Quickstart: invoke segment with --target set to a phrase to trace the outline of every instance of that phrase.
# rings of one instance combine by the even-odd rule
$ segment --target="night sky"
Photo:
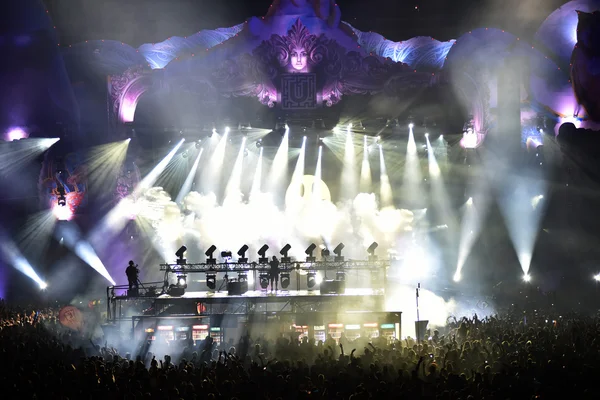
[[[171,36],[186,36],[203,29],[211,29],[230,26],[243,22],[247,17],[264,15],[272,1],[266,0],[44,0],[60,35],[60,42],[66,45],[88,40],[102,39],[122,41],[136,47],[143,43],[160,42]],[[456,38],[470,29],[481,27],[499,27],[526,38],[532,36],[539,25],[551,12],[566,1],[563,0],[339,0],[343,20],[364,31],[375,31],[394,41],[404,40],[415,36],[432,36],[440,41]]]

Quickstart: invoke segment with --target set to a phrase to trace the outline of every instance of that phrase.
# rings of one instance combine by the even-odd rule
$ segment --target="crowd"
[[[600,399],[600,388],[592,382],[599,371],[597,360],[600,343],[598,336],[600,319],[570,315],[512,315],[454,320],[446,327],[431,331],[420,342],[410,339],[389,343],[381,339],[352,341],[343,336],[337,341],[330,337],[322,344],[303,338],[299,340],[283,335],[275,339],[243,337],[235,344],[231,342],[217,346],[210,338],[201,342],[186,342],[175,358],[165,354],[153,354],[145,341],[133,355],[121,353],[107,343],[97,344],[61,327],[56,321],[56,313],[51,310],[27,310],[11,309],[3,301],[0,305],[0,381],[6,399],[246,399],[308,399],[312,398],[359,399],[415,398],[432,399],[546,399],[560,398]]]

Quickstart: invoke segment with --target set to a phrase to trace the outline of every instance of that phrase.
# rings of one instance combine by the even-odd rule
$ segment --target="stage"
[[[346,288],[343,293],[335,294],[321,294],[319,290],[279,290],[275,292],[260,290],[252,290],[240,295],[229,295],[227,291],[214,292],[206,291],[187,292],[180,296],[171,296],[167,294],[162,294],[157,297],[157,300],[196,300],[201,301],[210,299],[214,301],[225,300],[229,301],[233,299],[260,299],[264,301],[286,301],[291,298],[298,299],[304,298],[309,299],[313,299],[321,297],[337,297],[344,298],[372,296],[384,296],[384,289],[358,288]]]

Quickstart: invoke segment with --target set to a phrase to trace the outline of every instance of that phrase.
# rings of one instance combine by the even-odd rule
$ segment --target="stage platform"
[[[315,299],[321,297],[338,297],[345,298],[349,297],[384,296],[384,289],[358,288],[346,288],[344,292],[339,294],[321,294],[319,290],[282,290],[274,291],[252,290],[240,295],[229,295],[227,291],[213,292],[207,291],[187,292],[182,296],[171,296],[167,294],[158,295],[157,300],[175,300],[179,299],[188,300],[209,300],[213,302],[219,302],[219,300],[227,301],[245,299],[259,299],[262,301],[287,301],[292,298],[297,299],[305,298],[306,299]]]

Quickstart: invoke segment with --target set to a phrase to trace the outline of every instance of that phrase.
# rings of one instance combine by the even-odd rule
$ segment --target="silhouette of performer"
[[[272,261],[269,262],[270,268],[270,281],[271,291],[273,291],[273,286],[275,282],[275,290],[276,292],[278,288],[279,272],[279,261],[276,256],[273,256]]]
[[[135,265],[133,260],[130,260],[128,266],[125,271],[127,276],[129,287],[129,292],[138,294],[137,293],[139,288],[138,280],[139,270],[136,265]]]

